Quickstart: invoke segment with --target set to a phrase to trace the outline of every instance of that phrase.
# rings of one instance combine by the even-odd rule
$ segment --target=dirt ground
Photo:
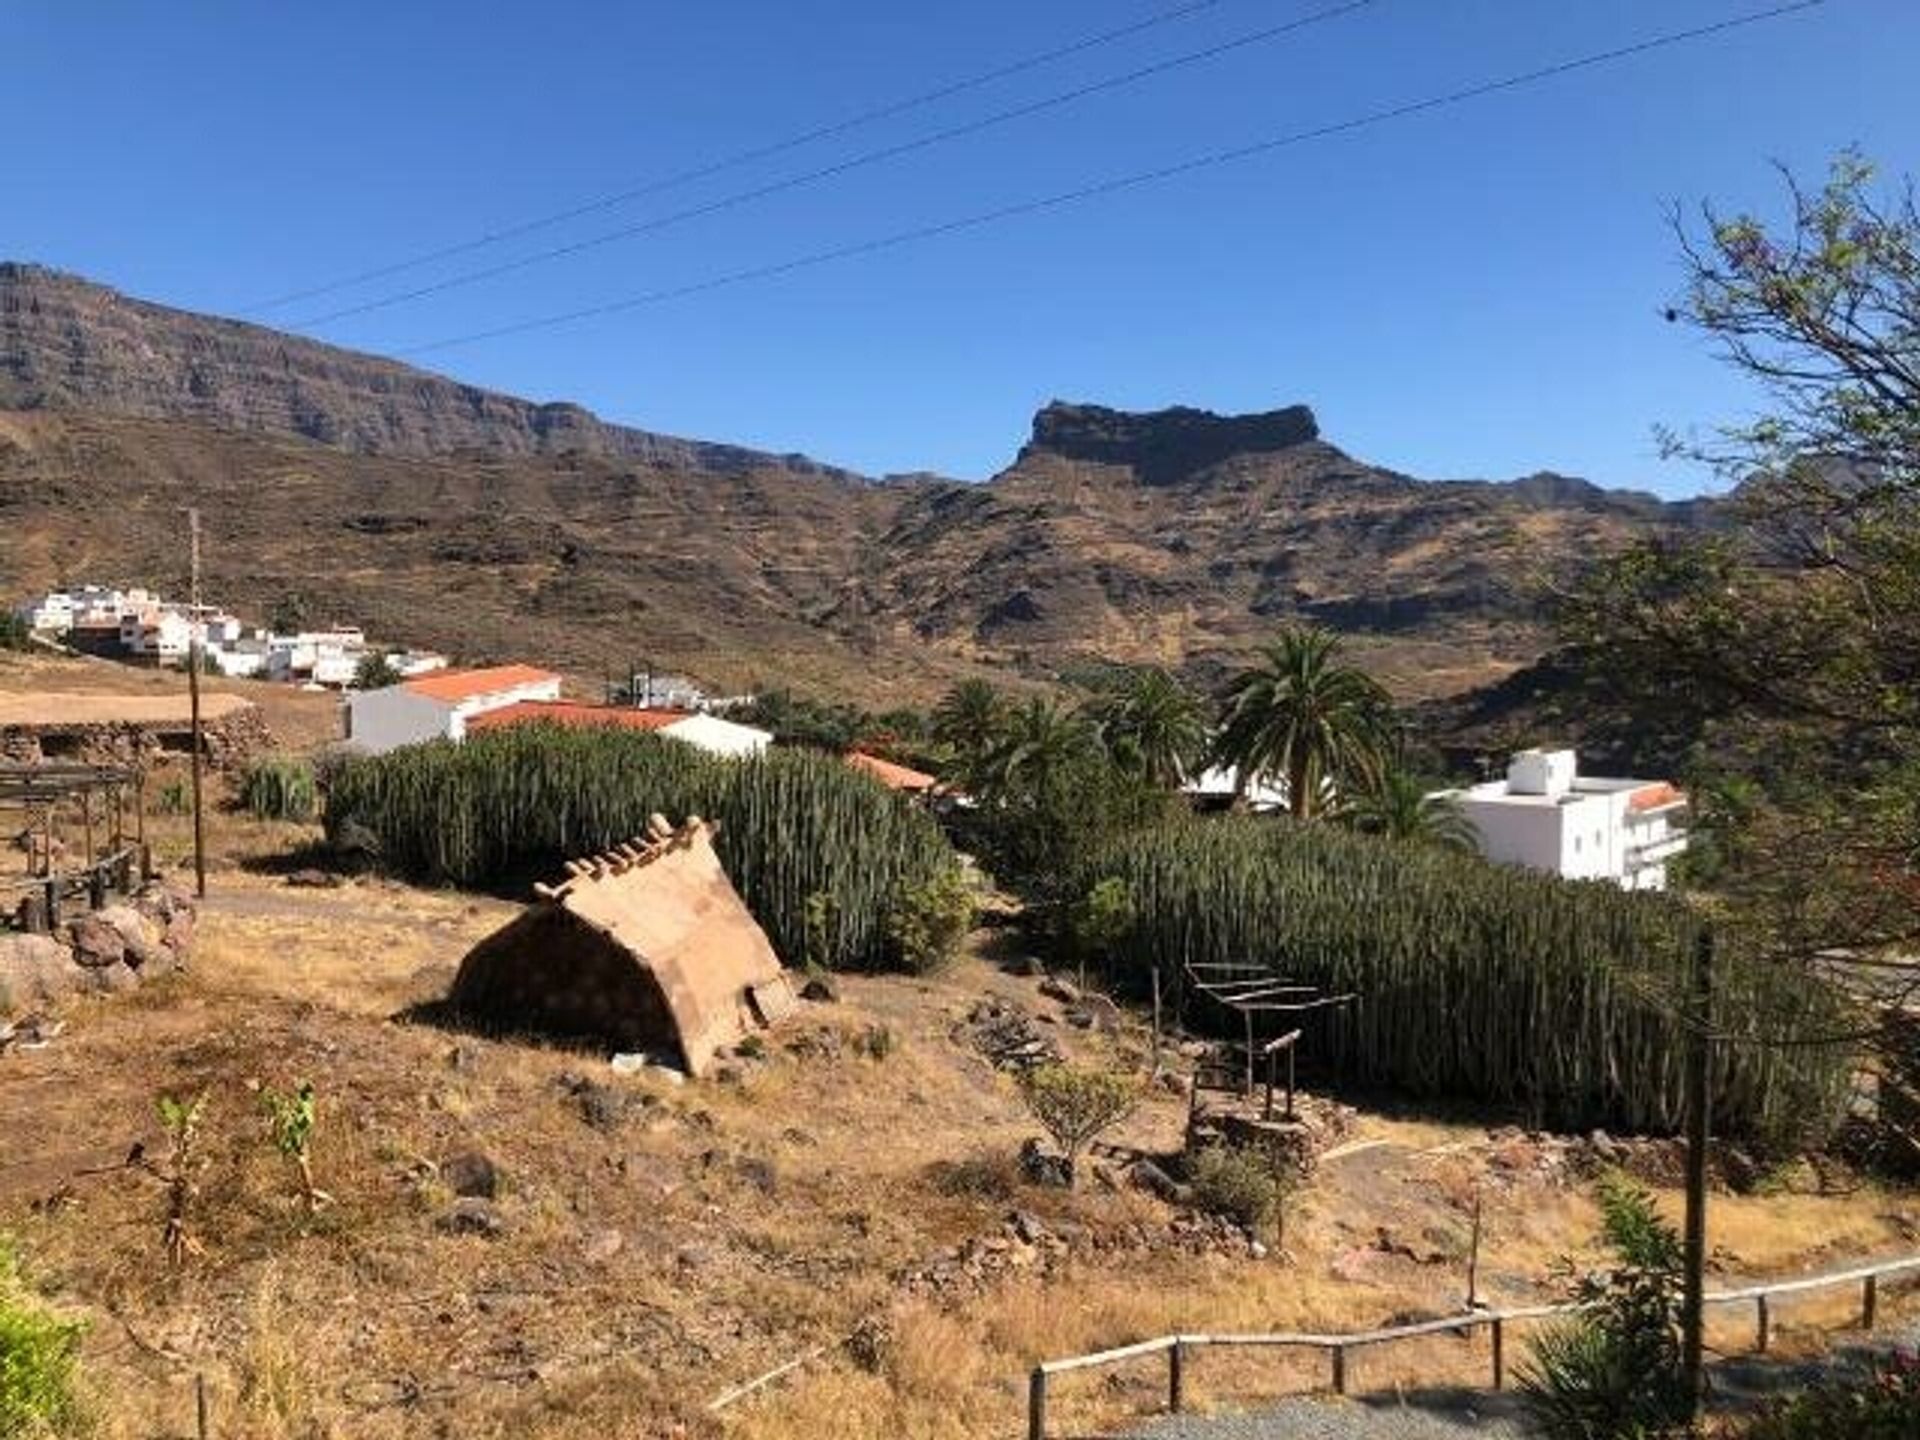
[[[615,1075],[604,1056],[449,1032],[408,1018],[409,1007],[442,995],[464,950],[514,910],[502,901],[363,880],[315,891],[224,863],[214,871],[191,971],[117,998],[77,1004],[50,1045],[0,1052],[0,1221],[52,1302],[90,1322],[84,1354],[108,1440],[191,1435],[194,1377],[206,1378],[216,1436],[283,1437],[706,1435],[970,1436],[1018,1433],[1025,1370],[1033,1361],[1175,1330],[1350,1329],[1455,1311],[1464,1297],[1470,1194],[1485,1186],[1481,1297],[1497,1302],[1550,1296],[1556,1260],[1585,1257],[1595,1218],[1587,1184],[1523,1141],[1470,1120],[1369,1113],[1288,1207],[1284,1247],[1262,1257],[1115,1177],[1125,1152],[1173,1146],[1186,1101],[1157,1088],[1072,1193],[1026,1183],[1013,1159],[1034,1128],[1009,1077],[981,1056],[967,1022],[985,996],[1033,1015],[1035,1031],[1082,1059],[1141,1067],[1147,1039],[1132,1020],[1113,1035],[1073,1027],[1060,1004],[990,959],[984,944],[936,978],[847,977],[837,1003],[811,1004],[720,1080],[694,1085]],[[1714,1262],[1723,1284],[1911,1250],[1920,1218],[1912,1198],[1864,1187],[1836,1196],[1720,1197],[1713,1211]],[[184,1266],[166,1263],[166,1187],[127,1155],[166,1169],[156,1098],[205,1096]],[[268,1143],[258,1090],[316,1085],[315,1177],[333,1201],[309,1216],[290,1168]],[[1054,1414],[1069,1431],[1151,1409],[1162,1378],[1148,1366],[1060,1386]],[[1458,1341],[1358,1358],[1352,1380],[1363,1389],[1484,1375],[1486,1355]],[[1210,1354],[1191,1379],[1198,1403],[1323,1386],[1313,1368]],[[1776,1344],[1811,1344],[1847,1307],[1816,1299],[1781,1308]],[[458,1210],[448,1180],[477,1152],[499,1176],[492,1206]],[[814,1363],[715,1416],[706,1407],[727,1389],[821,1346]],[[229,823],[233,851],[283,849],[296,832]],[[1724,1342],[1743,1346],[1747,1321],[1728,1318]]]
[[[54,693],[81,697],[110,710],[116,700],[129,702],[186,694],[189,678],[181,671],[152,669],[91,657],[66,657],[49,654],[0,650],[0,705],[30,696]],[[202,676],[203,695],[236,696],[259,704],[267,724],[281,748],[304,753],[337,741],[341,737],[340,696],[331,692],[312,692],[284,684]]]

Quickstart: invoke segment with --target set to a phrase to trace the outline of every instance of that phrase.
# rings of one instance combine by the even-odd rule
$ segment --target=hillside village
[[[28,7],[8,25],[14,207],[0,213],[0,1440],[1448,1440],[1912,1440],[1920,1435],[1920,191],[1903,171],[1920,12],[1871,0],[1677,0],[1665,7],[1323,5],[840,7],[831,25],[781,6],[503,8],[485,25],[350,3],[318,9]]]

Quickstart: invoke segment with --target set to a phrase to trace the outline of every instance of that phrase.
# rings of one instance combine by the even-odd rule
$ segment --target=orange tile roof
[[[522,701],[471,717],[466,730],[471,731],[535,722],[545,722],[580,728],[607,727],[657,731],[688,717],[690,712],[669,709],[618,707],[568,702]]]
[[[1635,811],[1654,809],[1687,801],[1685,793],[1670,783],[1662,781],[1644,786],[1634,791],[1629,800],[1629,809]]]
[[[848,764],[873,776],[891,789],[916,792],[931,789],[937,782],[934,776],[858,751],[852,751],[845,754]]]
[[[517,664],[479,669],[433,671],[401,682],[409,692],[440,700],[454,702],[503,691],[520,686],[558,680],[555,673],[529,666]]]

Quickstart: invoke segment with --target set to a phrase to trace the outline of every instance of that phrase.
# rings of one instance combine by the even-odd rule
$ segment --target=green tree
[[[1098,735],[1116,764],[1168,789],[1176,789],[1192,773],[1208,744],[1208,718],[1201,700],[1159,667],[1133,671],[1116,687],[1093,700],[1087,711]]]
[[[998,738],[1006,718],[1006,705],[1000,693],[986,681],[974,679],[961,682],[949,690],[938,703],[931,716],[929,730],[932,739],[952,750],[960,775],[970,781],[976,767]]]
[[[353,683],[355,688],[363,691],[382,689],[401,683],[403,677],[382,651],[367,651],[357,664]]]
[[[1456,801],[1447,795],[1433,790],[1420,776],[1399,765],[1387,765],[1373,775],[1343,812],[1356,829],[1383,837],[1468,851],[1476,848],[1476,831]]]
[[[23,650],[28,647],[31,632],[25,618],[11,611],[0,611],[0,650]]]
[[[1080,1155],[1093,1139],[1127,1117],[1138,1102],[1139,1090],[1132,1078],[1117,1073],[1050,1063],[1027,1071],[1020,1078],[1021,1095],[1036,1119],[1060,1147],[1066,1163],[1068,1183],[1073,1184]]]
[[[1322,815],[1332,795],[1365,785],[1381,768],[1389,737],[1390,701],[1384,689],[1365,672],[1339,662],[1340,638],[1318,627],[1290,627],[1261,649],[1260,663],[1242,672],[1230,685],[1214,752],[1217,762],[1234,767],[1242,790],[1258,776],[1280,777],[1286,782],[1289,808],[1295,818],[1305,820]]]
[[[1098,752],[1093,729],[1082,717],[1056,702],[1037,696],[1008,713],[974,768],[973,783],[990,802],[1021,791],[1044,787],[1052,776]]]
[[[1910,880],[1920,853],[1920,218],[1911,184],[1879,195],[1870,165],[1851,151],[1834,160],[1824,186],[1805,188],[1786,175],[1785,207],[1772,221],[1703,207],[1697,218],[1674,216],[1688,282],[1668,317],[1697,331],[1766,398],[1765,415],[1697,442],[1668,437],[1668,449],[1707,464],[1734,486],[1715,528],[1641,542],[1561,597],[1561,629],[1583,671],[1649,729],[1664,725],[1696,788],[1728,795],[1730,782],[1750,783],[1737,806],[1718,808],[1714,886],[1748,939],[1782,958],[1811,959],[1820,949],[1893,945],[1920,935],[1920,889]]]

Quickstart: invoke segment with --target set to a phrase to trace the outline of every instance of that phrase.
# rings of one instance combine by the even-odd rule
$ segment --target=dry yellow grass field
[[[1464,1178],[1487,1171],[1486,1130],[1434,1118],[1364,1117],[1352,1142],[1290,1206],[1284,1259],[1179,1246],[1161,1201],[1090,1180],[1072,1194],[1024,1185],[1011,1158],[1033,1127],[1012,1085],[955,1032],[979,997],[998,993],[1040,1014],[1058,1007],[975,954],[934,979],[849,978],[837,1004],[808,1006],[737,1081],[673,1087],[613,1075],[600,1056],[448,1032],[404,1018],[410,1005],[442,995],[463,950],[513,910],[505,902],[367,881],[315,892],[223,868],[203,916],[193,970],[130,995],[76,1006],[54,1044],[0,1056],[0,1221],[53,1301],[90,1322],[85,1358],[107,1440],[191,1434],[193,1377],[207,1377],[215,1435],[261,1437],[700,1435],[974,1436],[1018,1433],[1025,1371],[1035,1360],[1178,1330],[1351,1329],[1457,1309],[1464,1290]],[[1908,1199],[1864,1188],[1846,1196],[1720,1197],[1714,1211],[1715,1268],[1727,1279],[1807,1271],[1911,1246],[1915,1217]],[[1497,1301],[1542,1297],[1556,1258],[1586,1257],[1596,1215],[1582,1183],[1521,1172],[1488,1189],[1481,1293]],[[121,1162],[135,1143],[164,1155],[155,1099],[206,1095],[202,1161],[188,1227],[199,1252],[176,1274],[163,1253],[164,1186]],[[1013,1267],[948,1291],[904,1282],[957,1247],[999,1235],[1016,1207],[1073,1241],[1044,1276]],[[314,1167],[335,1203],[309,1217],[290,1169],[268,1144],[256,1090],[306,1079],[321,1097]],[[1208,1355],[1194,1367],[1193,1394],[1205,1404],[1324,1385],[1323,1363]],[[1449,1340],[1360,1357],[1352,1377],[1363,1388],[1484,1375],[1485,1346]],[[1055,1413],[1069,1430],[1149,1409],[1163,1380],[1152,1364],[1061,1385]],[[498,1235],[447,1233],[443,1162],[477,1149],[499,1166]],[[800,1374],[711,1418],[705,1403],[734,1384],[857,1330],[879,1342],[833,1348]],[[1115,1139],[1158,1148],[1179,1131],[1182,1099],[1157,1094]],[[1783,1344],[1846,1318],[1843,1298],[1782,1309]],[[1059,1025],[1048,1031],[1107,1064],[1139,1056],[1138,1035],[1103,1038]],[[228,820],[236,848],[270,849],[291,837]],[[1747,1319],[1728,1316],[1720,1338],[1745,1345]],[[892,1047],[875,1059],[863,1038],[882,1031]],[[1380,1229],[1417,1258],[1380,1248]]]

